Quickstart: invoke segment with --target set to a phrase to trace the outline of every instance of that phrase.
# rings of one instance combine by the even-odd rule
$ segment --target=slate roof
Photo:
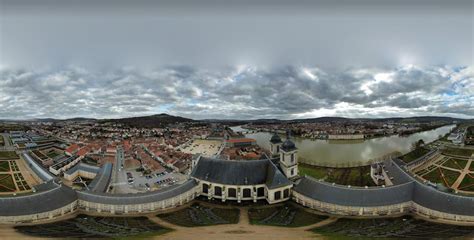
[[[270,188],[276,188],[278,187],[292,184],[269,159],[253,160],[223,160],[201,157],[191,174],[192,177],[202,180],[217,183],[229,185],[254,185],[265,184]]]
[[[29,166],[40,179],[44,181],[49,181],[53,179],[54,177],[49,171],[45,169],[36,162],[27,152],[23,152],[22,155],[24,159],[25,159]]]
[[[71,175],[72,174],[75,172],[80,170],[97,174],[99,172],[100,168],[96,166],[91,165],[84,163],[78,163],[73,167],[67,170],[66,173],[67,174]]]
[[[410,201],[412,198],[413,182],[387,187],[371,187],[367,188],[359,187],[349,187],[341,185],[333,185],[330,183],[319,181],[309,177],[305,176],[297,183],[293,189],[293,191],[297,192],[303,195],[319,201],[338,205],[360,207],[382,206],[387,205],[397,204]]]
[[[470,196],[455,195],[457,194],[443,192],[432,187],[424,184],[420,182],[415,182],[414,188],[413,199],[414,202],[422,206],[430,209],[454,214],[474,216],[474,197]]]
[[[287,152],[297,149],[294,143],[294,142],[287,138],[283,143],[281,146],[281,149]]]
[[[277,133],[274,133],[271,138],[270,141],[270,142],[275,144],[283,142],[282,141],[280,137]]]
[[[112,166],[114,166],[110,163],[105,163],[100,169],[95,177],[88,186],[89,189],[94,192],[106,192],[108,185],[109,185],[112,173]]]
[[[66,186],[61,185],[53,181],[51,181],[35,186],[37,192],[31,194],[7,197],[0,197],[0,216],[16,216],[36,214],[55,210],[65,206],[77,200],[76,192],[72,189]]]
[[[408,173],[401,168],[404,168],[405,166],[402,161],[398,159],[395,159],[391,161],[390,160],[383,163],[384,169],[392,182],[395,185],[401,184],[409,182],[414,181],[413,177]]]
[[[124,205],[141,204],[155,202],[165,200],[181,194],[186,192],[197,186],[197,180],[191,179],[182,184],[172,186],[156,191],[148,192],[144,193],[128,194],[119,194],[101,193],[89,191],[78,191],[77,194],[80,200],[82,200],[97,203],[117,205]]]

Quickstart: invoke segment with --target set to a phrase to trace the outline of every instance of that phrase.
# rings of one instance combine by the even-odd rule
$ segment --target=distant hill
[[[112,122],[124,124],[132,127],[143,128],[153,128],[164,127],[170,124],[186,122],[195,122],[195,120],[178,116],[174,116],[162,113],[163,114],[156,114],[156,115],[136,117],[116,119],[110,119],[100,120],[100,122]]]

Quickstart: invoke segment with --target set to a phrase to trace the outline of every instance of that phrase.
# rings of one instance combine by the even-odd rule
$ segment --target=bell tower
[[[290,137],[290,133],[291,132],[287,131],[287,136],[285,141],[281,144],[280,151],[280,166],[283,172],[287,178],[293,178],[297,176],[298,176],[298,163],[297,154],[298,150],[295,145],[293,141],[291,141]]]
[[[282,141],[279,135],[275,132],[271,138],[270,141],[270,149],[272,156],[275,156],[280,154],[280,150],[282,143]]]

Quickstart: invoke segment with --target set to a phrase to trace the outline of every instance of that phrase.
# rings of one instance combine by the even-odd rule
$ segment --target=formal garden
[[[281,227],[298,227],[307,226],[319,222],[328,218],[327,216],[319,215],[308,212],[307,210],[299,206],[297,206],[293,203],[285,203],[285,204],[274,206],[269,206],[250,208],[248,212],[249,216],[249,220],[251,224],[258,225],[283,226]]]
[[[135,237],[148,237],[163,234],[172,230],[161,226],[151,221],[146,217],[95,217],[84,215],[80,215],[74,218],[58,222],[31,226],[18,226],[14,228],[19,232],[33,237],[54,238],[80,238],[84,239],[97,238],[110,238]]]
[[[2,193],[9,192],[13,192],[17,189],[16,188],[13,178],[11,174],[0,174],[0,192],[4,192]]]
[[[18,155],[13,151],[0,151],[0,160],[3,159],[18,159]]]
[[[468,239],[474,237],[474,227],[460,226],[434,223],[416,219],[409,216],[405,216],[397,218],[369,219],[339,219],[335,222],[324,226],[312,229],[313,232],[326,236],[330,239],[361,239],[382,238],[399,239],[397,238],[418,239],[435,239],[458,238],[463,238]]]
[[[223,224],[234,224],[238,223],[240,214],[240,210],[238,208],[230,207],[224,207],[214,206],[210,207],[197,203],[183,209],[169,213],[159,214],[158,217],[166,221],[176,225],[188,227],[205,226]]]

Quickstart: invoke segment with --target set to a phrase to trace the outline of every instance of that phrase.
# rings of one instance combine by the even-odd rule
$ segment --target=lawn
[[[46,155],[50,158],[54,158],[60,155],[60,153],[57,153],[57,152],[53,150],[53,151],[48,152]]]
[[[327,172],[326,168],[313,166],[307,164],[301,163],[300,163],[298,167],[299,169],[299,174],[302,176],[307,175],[312,177],[316,179],[322,179],[326,177],[327,173]]]
[[[11,175],[9,174],[0,174],[0,192],[12,192],[16,191],[16,187],[14,183],[14,181]]]
[[[18,155],[13,151],[0,151],[0,159],[17,159],[18,157]]]
[[[150,237],[163,234],[172,230],[161,226],[151,221],[145,217],[95,217],[84,215],[80,215],[75,218],[53,223],[30,226],[18,226],[14,228],[19,232],[29,236],[47,238],[76,238],[80,239],[113,238],[131,238]]]
[[[420,147],[400,157],[400,159],[407,163],[411,162],[427,154],[430,150],[426,148]]]
[[[345,185],[358,186],[376,186],[370,176],[370,166],[366,166],[350,168],[335,168],[314,166],[306,164],[300,164],[299,167],[300,175],[307,175],[312,177],[316,179],[323,179],[327,182],[333,182],[337,184]]]
[[[227,208],[211,207],[203,206],[199,204],[193,204],[193,205],[184,209],[169,213],[156,215],[164,220],[176,225],[188,227],[207,226],[211,225],[226,224],[234,224],[238,223],[239,219],[240,213],[239,209],[235,208]]]
[[[465,165],[467,164],[467,160],[451,158],[443,164],[443,166],[448,167],[455,169],[464,169]]]
[[[4,144],[5,144],[3,135],[0,135],[0,146],[4,146]]]
[[[469,157],[473,154],[474,154],[474,150],[466,149],[457,148],[447,147],[447,148],[443,150],[443,152],[444,154],[455,155]]]
[[[433,223],[415,219],[409,216],[405,216],[398,218],[372,219],[340,219],[331,224],[312,229],[312,231],[327,237],[330,239],[364,239],[385,238],[396,239],[400,238],[415,239],[427,239],[468,238],[472,237],[474,233],[474,227],[449,225],[443,224]]]
[[[458,188],[459,190],[468,191],[474,192],[474,174],[467,174],[462,181]]]
[[[9,161],[0,161],[0,172],[9,172],[10,170],[10,168]]]
[[[458,172],[448,170],[439,168],[436,168],[427,174],[423,176],[421,176],[425,179],[430,181],[434,183],[438,183],[442,184],[447,187],[451,187],[458,177],[459,177],[460,173]]]
[[[260,225],[266,225],[288,227],[296,227],[307,226],[321,221],[327,218],[326,216],[318,215],[305,211],[302,207],[296,206],[293,204],[287,204],[279,206],[264,207],[250,208],[248,212],[249,216],[249,220],[251,224]]]

